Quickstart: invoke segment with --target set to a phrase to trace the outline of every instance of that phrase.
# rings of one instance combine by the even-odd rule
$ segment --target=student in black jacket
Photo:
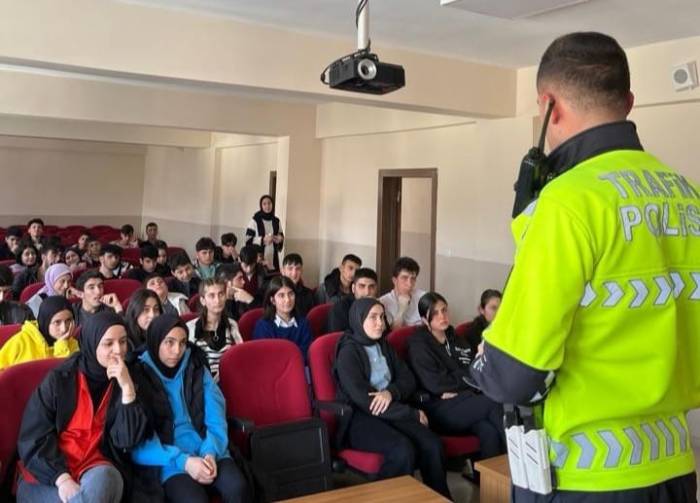
[[[198,293],[200,280],[194,273],[194,268],[186,252],[182,251],[177,253],[170,257],[169,262],[170,268],[175,279],[172,284],[171,291],[183,294],[189,298]]]
[[[429,393],[430,399],[422,405],[429,419],[432,429],[442,434],[451,435],[474,434],[479,437],[481,457],[486,458],[505,453],[505,439],[502,424],[502,410],[498,404],[471,387],[469,373],[469,349],[459,345],[449,321],[448,306],[446,300],[439,294],[430,291],[422,296],[418,305],[419,314],[424,324],[408,339],[408,358],[411,367],[417,377],[420,387]]]
[[[103,312],[92,317],[83,325],[80,338],[81,350],[49,373],[30,399],[25,409],[19,435],[18,450],[22,464],[17,496],[17,502],[58,501],[65,502],[72,498],[78,501],[96,501],[108,503],[131,500],[131,465],[128,452],[146,437],[147,418],[125,360],[127,352],[127,332],[122,317],[112,312]]]
[[[17,226],[10,226],[5,233],[4,242],[0,246],[0,260],[14,260],[22,238],[22,230]]]
[[[10,300],[12,297],[12,289],[13,275],[9,267],[0,264],[0,325],[17,324],[21,324],[28,320],[33,320],[34,316],[30,309],[24,304]]]
[[[339,443],[355,449],[381,453],[385,457],[379,473],[380,479],[413,473],[417,464],[424,483],[447,498],[451,498],[446,481],[445,456],[439,437],[427,428],[428,421],[423,411],[411,407],[407,402],[416,391],[415,380],[410,370],[399,358],[383,336],[385,327],[384,308],[378,300],[370,298],[356,300],[350,311],[350,328],[340,339],[337,347],[334,368],[338,399],[351,405],[353,412],[347,423],[339,429]]]
[[[344,296],[334,304],[329,313],[327,325],[327,332],[333,332],[344,331],[349,328],[349,313],[352,305],[356,299],[368,297],[376,297],[378,280],[375,271],[369,268],[359,268],[355,273],[351,288],[352,294]]]
[[[479,344],[482,342],[482,336],[483,332],[492,322],[501,303],[502,295],[500,291],[491,289],[487,289],[481,294],[480,303],[478,308],[479,314],[470,324],[464,336],[465,339],[471,350],[471,358],[473,359],[477,352]]]
[[[308,313],[316,304],[316,300],[313,291],[309,288],[305,286],[302,278],[303,272],[303,260],[300,254],[296,253],[290,253],[284,257],[282,265],[281,274],[289,279],[294,283],[295,303],[295,311],[298,316],[302,317],[306,317]]]
[[[362,262],[360,258],[353,254],[346,254],[343,258],[339,267],[335,268],[326,276],[316,292],[317,300],[317,304],[333,303],[337,302],[344,296],[351,295],[351,286],[354,276],[356,270],[362,266]]]

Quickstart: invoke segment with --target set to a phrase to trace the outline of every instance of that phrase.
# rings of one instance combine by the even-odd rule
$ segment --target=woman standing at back
[[[274,215],[274,202],[271,196],[265,195],[260,198],[260,210],[254,214],[252,219],[248,225],[246,232],[246,245],[254,244],[262,246],[264,250],[264,261],[270,271],[280,271],[278,254],[282,250],[284,239],[284,235],[281,228],[279,218]]]

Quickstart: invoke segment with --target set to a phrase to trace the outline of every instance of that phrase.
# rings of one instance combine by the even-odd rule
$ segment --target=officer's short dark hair
[[[625,52],[615,39],[605,34],[593,32],[577,32],[562,36],[553,41],[542,56],[537,75],[537,86],[539,91],[546,84],[558,86],[567,98],[584,109],[615,108],[626,107],[630,89],[630,72]]]
[[[396,262],[393,269],[392,273],[392,277],[396,278],[400,275],[401,271],[407,271],[414,274],[418,276],[420,269],[419,264],[413,259],[409,257],[400,257]]]

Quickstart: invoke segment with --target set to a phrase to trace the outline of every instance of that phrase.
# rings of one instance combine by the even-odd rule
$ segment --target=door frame
[[[384,267],[393,267],[393,264],[382,264],[381,252],[382,238],[384,231],[382,227],[382,217],[384,182],[384,178],[429,178],[431,181],[431,218],[430,241],[430,268],[431,272],[430,283],[430,288],[433,292],[435,288],[436,239],[437,212],[438,168],[418,168],[416,169],[380,169],[378,172],[378,195],[377,218],[376,261],[376,271],[379,278]]]

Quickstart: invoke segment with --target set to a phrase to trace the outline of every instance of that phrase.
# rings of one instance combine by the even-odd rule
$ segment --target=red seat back
[[[201,296],[197,293],[191,296],[188,301],[187,304],[191,312],[198,313],[201,311],[202,306],[199,300]]]
[[[10,338],[21,330],[21,324],[9,324],[0,326],[0,349]]]
[[[407,358],[408,350],[408,339],[415,331],[417,327],[415,326],[404,326],[389,333],[387,340],[397,353],[399,357],[405,360]]]
[[[14,259],[10,259],[6,260],[0,260],[0,265],[11,266],[11,265],[16,263],[16,260]]]
[[[4,407],[2,423],[0,430],[0,481],[4,480],[16,451],[19,431],[25,406],[33,392],[43,380],[48,372],[64,360],[60,358],[50,358],[18,364],[8,368],[0,373],[0,402]]]
[[[472,322],[470,321],[457,325],[455,328],[455,335],[458,337],[464,338],[466,335],[467,331],[472,324]]]
[[[314,339],[326,333],[327,321],[330,311],[333,305],[334,304],[328,303],[313,307],[308,313],[307,317],[310,327],[311,334]]]
[[[112,293],[116,294],[120,302],[124,302],[128,300],[133,293],[141,287],[141,283],[139,281],[131,279],[109,279],[104,281],[104,293],[107,294]]]
[[[26,303],[30,299],[44,286],[44,282],[33,283],[28,285],[24,288],[20,294],[19,298],[19,302]]]
[[[175,254],[185,252],[184,248],[172,246],[167,246],[166,249],[167,256],[170,257]]]
[[[245,418],[253,421],[257,427],[305,419],[312,416],[302,356],[297,346],[292,342],[282,339],[265,339],[232,346],[221,357],[219,372],[220,380],[219,384],[226,400],[227,416]]]
[[[238,327],[244,341],[248,341],[252,339],[253,334],[257,321],[263,316],[263,308],[256,308],[245,312],[240,318],[238,322]]]
[[[189,312],[191,313],[185,313],[180,315],[181,320],[186,323],[190,321],[199,317],[199,313]]]
[[[123,261],[127,262],[136,267],[140,265],[140,249],[136,248],[123,248],[121,257]]]

